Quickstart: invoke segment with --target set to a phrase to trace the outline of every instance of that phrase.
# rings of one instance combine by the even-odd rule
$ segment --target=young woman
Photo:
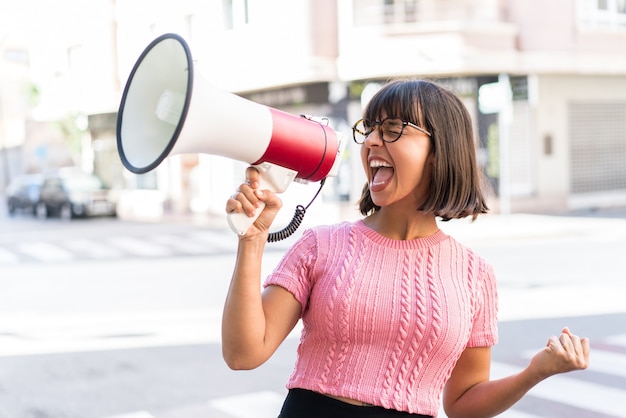
[[[418,80],[396,80],[385,85],[369,102],[362,119],[353,126],[354,140],[361,145],[361,157],[367,180],[359,206],[364,219],[307,229],[261,287],[261,261],[269,229],[282,203],[273,192],[258,189],[258,172],[248,167],[247,180],[226,204],[226,212],[243,212],[252,215],[259,202],[266,203],[263,212],[239,241],[236,263],[224,310],[223,323],[223,355],[232,369],[252,369],[267,361],[301,318],[303,327],[295,369],[287,384],[289,391],[279,418],[433,417],[437,415],[443,392],[443,405],[449,417],[492,417],[509,408],[537,383],[552,375],[588,367],[589,341],[563,329],[559,336],[549,337],[546,347],[535,355],[522,373],[498,380],[490,380],[490,349],[497,341],[497,304],[496,281],[491,266],[475,253],[438,229],[437,219],[472,218],[488,211],[477,165],[471,119],[464,105],[453,93],[434,83]]]

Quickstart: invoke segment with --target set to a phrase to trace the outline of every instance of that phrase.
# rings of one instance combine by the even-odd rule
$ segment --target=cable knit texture
[[[442,389],[464,348],[492,346],[497,342],[497,294],[493,270],[483,259],[441,231],[429,237],[412,240],[392,240],[378,234],[360,221],[318,227],[305,231],[301,239],[291,248],[266,281],[264,286],[279,285],[290,291],[302,305],[303,328],[295,368],[287,384],[287,388],[301,388],[355,399],[392,409],[434,416],[438,413]]]

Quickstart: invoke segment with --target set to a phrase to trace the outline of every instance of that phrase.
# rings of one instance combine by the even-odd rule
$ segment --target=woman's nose
[[[364,142],[365,145],[370,146],[381,146],[383,143],[380,128],[378,125],[366,138]]]

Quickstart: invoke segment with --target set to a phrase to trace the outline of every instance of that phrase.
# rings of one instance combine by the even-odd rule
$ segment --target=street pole
[[[498,123],[499,137],[499,181],[500,215],[511,215],[510,164],[510,129],[512,122],[513,115],[512,102],[512,93],[508,74],[500,74],[498,80],[503,95],[502,105],[499,111],[499,119]]]

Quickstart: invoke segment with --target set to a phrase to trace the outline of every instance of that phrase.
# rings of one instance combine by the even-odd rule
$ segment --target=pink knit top
[[[265,286],[278,285],[289,290],[302,305],[303,328],[295,368],[287,384],[287,388],[301,388],[354,399],[391,409],[434,416],[438,414],[442,389],[462,351],[467,347],[493,346],[497,341],[497,297],[495,280],[492,269],[483,259],[441,231],[429,237],[412,240],[392,240],[380,235],[360,221],[319,227],[305,231],[300,239],[288,252],[265,282]]]

